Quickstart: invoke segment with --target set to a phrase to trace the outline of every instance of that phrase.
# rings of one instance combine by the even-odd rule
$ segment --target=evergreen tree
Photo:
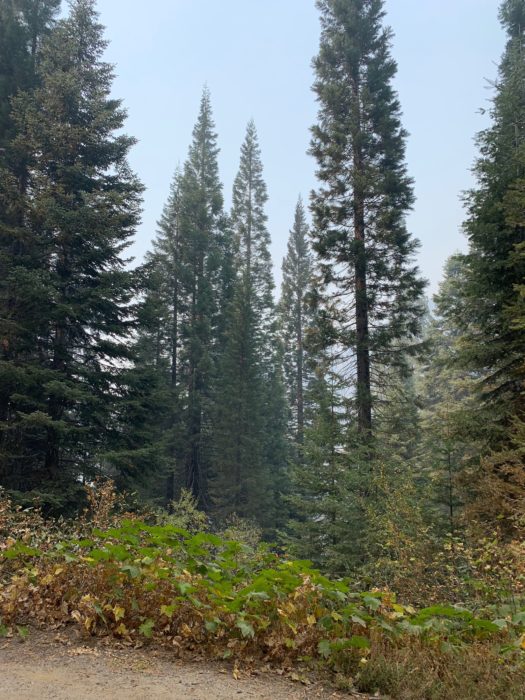
[[[171,184],[170,193],[158,224],[158,233],[153,245],[153,250],[146,260],[150,270],[148,290],[145,301],[144,309],[153,323],[145,324],[142,342],[154,346],[147,349],[145,354],[139,345],[139,355],[146,366],[153,364],[159,385],[169,397],[169,403],[157,422],[163,426],[163,437],[160,441],[167,469],[164,499],[168,508],[185,482],[183,465],[184,451],[184,429],[182,412],[185,389],[180,361],[181,342],[180,323],[187,304],[181,291],[182,267],[181,213],[182,197],[182,173],[178,168]],[[156,469],[157,477],[163,474]]]
[[[156,475],[164,480],[164,501],[169,504],[182,488],[188,488],[201,505],[205,505],[210,451],[212,386],[215,373],[219,298],[218,291],[225,224],[223,210],[222,186],[219,180],[217,157],[218,150],[209,91],[204,89],[187,159],[182,170],[175,173],[169,197],[158,223],[158,234],[147,260],[149,282],[144,309],[150,308],[152,323],[142,325],[140,344],[149,344],[152,352],[142,360],[146,366],[155,367],[162,392],[170,397],[161,420],[163,428],[162,448],[164,477],[162,471]]]
[[[305,344],[307,329],[311,322],[311,309],[307,299],[312,282],[312,258],[308,242],[308,229],[302,201],[299,197],[296,207],[293,227],[290,232],[286,256],[283,261],[281,295],[279,307],[284,347],[284,365],[288,400],[292,415],[292,429],[293,439],[299,446],[304,442],[304,395],[308,380],[308,360]]]
[[[17,132],[23,128],[13,108],[13,102],[17,94],[24,91],[28,94],[35,89],[41,79],[37,69],[40,60],[42,44],[53,28],[60,0],[7,0],[0,5],[0,478],[10,485],[23,485],[26,475],[33,467],[30,456],[32,451],[26,442],[26,455],[22,456],[24,439],[14,418],[11,394],[22,390],[24,384],[17,370],[17,362],[35,352],[35,339],[31,328],[38,323],[39,315],[38,300],[35,294],[34,278],[40,265],[39,248],[32,239],[25,225],[25,203],[27,196],[29,159],[25,150],[18,147],[16,140]]]
[[[500,19],[507,33],[507,44],[500,66],[491,108],[492,125],[477,136],[480,154],[474,169],[478,184],[466,197],[468,216],[464,226],[470,247],[463,259],[465,274],[459,303],[447,310],[448,317],[462,332],[461,351],[457,358],[461,366],[478,375],[480,382],[480,395],[487,412],[486,422],[491,427],[493,448],[501,447],[506,441],[514,416],[523,414],[524,349],[525,338],[522,326],[515,321],[521,303],[520,288],[525,277],[525,258],[522,253],[525,244],[523,210],[525,203],[525,2],[521,0],[506,0],[501,4]]]
[[[314,218],[313,247],[319,258],[322,275],[319,299],[325,309],[321,330],[323,343],[337,350],[341,371],[354,388],[357,426],[365,439],[371,434],[377,385],[381,381],[380,370],[385,367],[403,367],[406,357],[412,350],[420,328],[422,283],[412,262],[416,242],[405,229],[405,216],[413,202],[412,183],[407,174],[404,158],[406,134],[400,123],[400,106],[392,84],[397,67],[390,55],[391,31],[382,27],[384,13],[382,0],[318,0],[322,27],[320,50],[314,62],[316,77],[314,88],[320,107],[318,122],[313,128],[311,152],[317,160],[320,185],[312,199]]]
[[[14,126],[11,110],[11,100],[19,91],[30,90],[36,86],[38,79],[36,69],[42,42],[52,29],[60,6],[60,0],[4,0],[0,6],[0,147],[6,147],[10,138],[14,135]]]
[[[334,371],[332,361],[326,354],[317,358],[316,365],[307,393],[306,423],[302,459],[293,465],[291,494],[288,499],[294,516],[289,525],[288,543],[291,553],[295,556],[311,560],[323,570],[336,575],[347,574],[355,565],[360,555],[360,545],[358,536],[364,528],[364,513],[363,504],[356,496],[356,479],[364,464],[363,457],[355,445],[351,455],[352,469],[348,470],[349,454],[346,446],[349,440],[349,429],[341,377]]]
[[[458,528],[465,498],[465,485],[469,468],[490,441],[490,431],[483,420],[475,389],[476,380],[475,375],[457,366],[455,360],[461,350],[462,332],[449,316],[449,312],[461,304],[466,272],[463,256],[453,255],[445,264],[444,279],[435,298],[435,316],[430,316],[426,325],[425,334],[428,341],[428,353],[417,369],[417,385],[421,400],[421,459],[424,472],[428,477],[435,520],[439,530],[453,533]]]
[[[279,338],[277,320],[274,320],[269,332],[269,339],[272,351],[269,358],[264,377],[264,390],[262,395],[263,409],[264,440],[263,445],[263,457],[269,476],[269,505],[265,512],[265,519],[261,522],[265,525],[268,538],[274,540],[277,535],[286,525],[290,516],[287,499],[291,486],[289,464],[291,455],[289,441],[287,437],[287,422],[289,411],[286,399],[285,379],[283,369],[283,350],[282,343]]]
[[[277,417],[283,414],[274,403],[282,396],[275,359],[274,309],[272,295],[273,283],[269,247],[270,241],[264,209],[267,198],[266,186],[262,176],[262,166],[255,125],[250,121],[242,147],[239,170],[234,182],[231,218],[233,234],[234,266],[236,277],[233,295],[228,309],[224,349],[219,365],[219,375],[215,397],[214,450],[214,476],[213,499],[218,513],[223,517],[233,514],[256,519],[267,528],[272,522],[272,469],[278,469],[283,456],[275,452],[282,428]]]
[[[178,198],[177,246],[171,261],[178,266],[170,271],[172,292],[177,295],[177,303],[171,302],[171,370],[183,414],[184,434],[182,439],[184,484],[202,506],[207,502],[207,481],[210,464],[213,381],[215,370],[219,316],[218,308],[225,220],[223,212],[222,186],[219,179],[217,158],[218,150],[209,92],[205,89],[202,96],[198,118],[193,131],[193,138],[180,180]],[[180,380],[181,389],[176,388]]]
[[[165,353],[167,344],[165,332],[169,317],[168,311],[161,293],[162,285],[160,277],[149,261],[136,271],[141,277],[141,286],[144,293],[138,300],[136,312],[137,334],[130,353],[131,366],[123,372],[120,378],[119,391],[121,395],[118,412],[112,417],[117,429],[118,438],[111,451],[105,454],[105,458],[115,471],[117,488],[140,493],[143,500],[158,503],[166,503],[166,482],[170,467],[168,444],[171,437],[170,422],[174,409],[172,392],[170,386],[170,372],[169,359]]]
[[[272,275],[272,266],[269,248],[270,244],[270,237],[267,227],[267,218],[264,208],[268,198],[266,186],[262,175],[263,169],[255,124],[251,120],[247,127],[245,139],[241,147],[240,164],[234,183],[233,189],[231,219],[234,233],[239,276],[243,281],[250,298],[253,309],[256,314],[259,328],[258,332],[261,336],[272,321],[274,283]]]
[[[131,386],[142,387],[149,376],[150,392],[142,395],[142,402],[155,405],[150,435],[144,436],[151,449],[149,496],[168,505],[187,488],[201,507],[209,507],[207,480],[212,452],[213,403],[218,360],[224,340],[227,299],[231,298],[232,273],[231,233],[223,211],[222,186],[219,180],[217,158],[218,153],[209,92],[204,89],[188,157],[183,168],[175,173],[168,198],[158,223],[157,236],[145,263],[146,291],[140,309],[139,333],[135,347],[135,366],[130,375]]]
[[[2,433],[17,434],[16,443],[2,453],[2,480],[10,489],[38,489],[63,495],[77,486],[79,477],[100,465],[100,455],[112,444],[108,420],[115,408],[115,390],[127,353],[125,342],[130,330],[130,303],[135,290],[132,272],[127,271],[122,255],[139,219],[141,186],[129,169],[125,158],[134,140],[120,133],[126,115],[118,100],[110,97],[113,69],[101,59],[106,46],[92,0],[74,0],[68,17],[59,22],[43,46],[37,69],[38,84],[35,90],[19,94],[13,101],[13,120],[17,131],[12,147],[27,163],[27,183],[14,199],[12,189],[2,190],[8,206],[19,207],[21,214],[16,235],[28,253],[20,256],[7,281],[22,300],[16,349],[2,364],[8,396],[8,416],[2,416]]]

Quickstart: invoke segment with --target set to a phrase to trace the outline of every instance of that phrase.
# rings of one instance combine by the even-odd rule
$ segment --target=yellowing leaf
[[[116,629],[115,631],[117,635],[123,636],[127,636],[128,634],[128,630],[124,623],[120,623],[120,624]]]
[[[316,617],[313,615],[311,614],[307,616],[307,621],[309,625],[315,625],[316,623]]]
[[[124,617],[125,613],[125,609],[123,607],[116,605],[112,610],[114,615],[115,621],[118,621]]]
[[[94,625],[94,621],[93,618],[89,617],[87,617],[84,621],[84,627],[89,633]]]
[[[165,605],[161,605],[160,608],[160,612],[161,614],[167,616],[165,617],[171,618],[173,615],[174,610],[174,606]]]

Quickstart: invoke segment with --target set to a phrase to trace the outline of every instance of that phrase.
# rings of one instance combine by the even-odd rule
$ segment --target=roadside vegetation
[[[159,524],[159,515],[124,513],[110,483],[89,490],[91,506],[77,522],[44,520],[37,510],[22,510],[3,498],[0,508],[0,634],[25,638],[32,626],[55,630],[69,624],[79,627],[83,635],[113,637],[128,645],[160,644],[169,646],[177,657],[193,652],[232,662],[234,670],[265,663],[288,673],[293,679],[307,684],[312,675],[329,674],[338,687],[387,694],[394,698],[519,698],[525,683],[525,601],[510,592],[506,601],[482,579],[464,581],[464,604],[443,602],[418,607],[388,589],[360,588],[351,579],[329,579],[307,563],[272,551],[267,544],[254,544],[255,534],[249,525],[236,522],[236,531],[244,541],[230,539],[205,530],[193,501],[186,496],[174,505],[171,521]]]

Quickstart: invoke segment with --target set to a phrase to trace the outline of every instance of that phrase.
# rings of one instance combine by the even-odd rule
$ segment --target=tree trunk
[[[297,441],[300,446],[304,441],[304,389],[303,385],[304,381],[304,372],[303,368],[304,360],[303,333],[303,322],[302,311],[303,295],[301,289],[301,294],[298,300],[298,314],[297,337]]]
[[[354,93],[356,109],[356,126],[353,143],[354,195],[353,209],[354,221],[354,239],[356,244],[355,275],[355,317],[356,339],[357,387],[357,420],[358,430],[366,439],[371,435],[372,425],[370,368],[368,314],[366,250],[365,235],[365,196],[362,184],[364,169],[362,150],[355,136],[361,134],[360,88],[357,76],[354,83]]]

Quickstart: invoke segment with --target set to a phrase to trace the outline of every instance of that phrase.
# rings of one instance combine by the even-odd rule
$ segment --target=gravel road
[[[365,697],[331,690],[321,684],[304,685],[268,671],[250,673],[241,671],[234,674],[232,667],[200,660],[183,661],[161,649],[141,649],[119,648],[112,644],[104,644],[100,641],[79,639],[71,635],[41,633],[33,631],[25,642],[13,638],[0,640],[0,698],[6,700],[159,700],[230,700],[235,698],[265,700],[321,700]]]

